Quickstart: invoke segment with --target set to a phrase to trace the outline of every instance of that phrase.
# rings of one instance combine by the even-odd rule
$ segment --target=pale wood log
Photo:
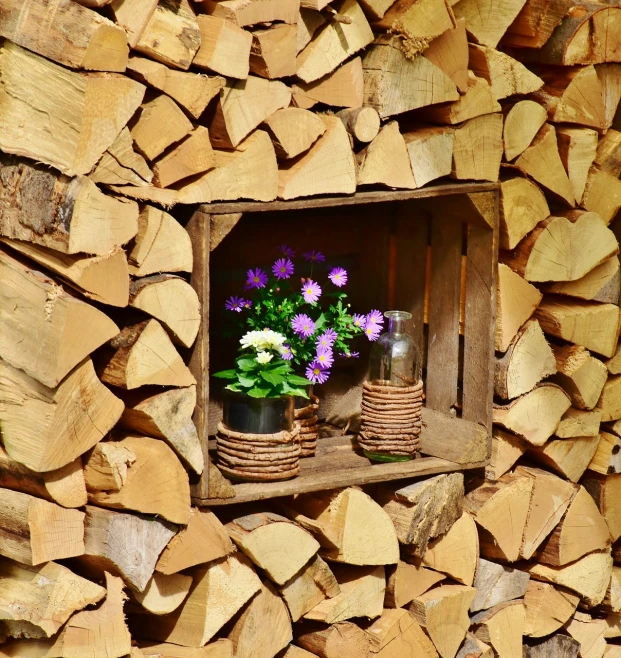
[[[427,591],[436,584],[445,579],[445,575],[419,565],[420,559],[416,558],[412,564],[400,560],[395,567],[389,567],[386,587],[385,606],[389,608],[403,608],[415,598]]]
[[[341,16],[352,20],[348,23],[339,23],[333,20],[323,27],[297,56],[296,67],[296,76],[304,82],[309,83],[317,80],[334,71],[337,67],[351,56],[368,45],[373,41],[373,34],[366,18],[361,8],[355,0],[341,0],[333,4],[334,8]]]
[[[427,127],[403,134],[408,151],[412,170],[417,187],[421,187],[435,179],[450,175],[452,168],[452,159],[454,139],[454,130],[449,127]]]
[[[576,612],[573,618],[566,626],[567,633],[581,644],[580,655],[584,658],[601,658],[606,648],[606,642],[604,636],[607,626],[606,620],[602,619],[594,619],[587,613]]]
[[[603,654],[604,658],[619,658],[621,655],[621,646],[611,644],[607,644],[606,648]]]
[[[133,595],[136,600],[144,609],[153,614],[160,615],[171,613],[181,605],[188,595],[193,579],[191,575],[185,575],[178,573],[167,575],[155,572],[143,592],[135,592]]]
[[[621,438],[614,434],[604,431],[600,433],[600,440],[596,451],[589,465],[589,470],[600,473],[604,475],[615,474],[621,472],[621,458],[619,455],[621,448]]]
[[[322,554],[333,561],[362,566],[371,565],[396,564],[399,557],[398,541],[390,516],[374,501],[366,494],[356,488],[300,495],[285,508],[287,515],[314,535],[322,546]]]
[[[401,35],[404,39],[403,49],[410,56],[414,56],[422,52],[431,41],[448,30],[455,27],[455,20],[448,3],[443,0],[424,0],[418,3],[411,0],[401,0],[392,4],[381,20],[374,22],[374,28]]]
[[[129,390],[145,385],[188,386],[196,383],[194,378],[176,350],[166,332],[157,320],[151,319],[124,328],[99,355],[99,377],[103,382]]]
[[[556,0],[552,2],[543,2],[539,0],[528,0],[508,30],[503,39],[503,45],[537,48],[541,48],[546,42],[571,5],[568,0]]]
[[[102,158],[96,169],[90,174],[90,178],[96,182],[107,182],[98,180],[96,175],[105,159],[109,164],[113,163],[113,169],[112,174],[129,181],[136,185],[144,185],[144,182],[151,182],[153,175],[144,158],[134,150],[132,137],[128,128],[124,127],[114,142],[108,149]],[[151,62],[156,66],[163,66],[158,64]]]
[[[202,126],[198,126],[177,145],[154,163],[153,172],[153,184],[159,187],[168,187],[181,180],[207,171],[215,166],[215,157],[212,149],[208,130]]]
[[[179,141],[191,132],[193,128],[192,124],[181,109],[169,96],[162,94],[144,104],[141,109],[138,119],[132,124],[131,135],[139,151],[149,160],[153,160],[163,153],[168,147]],[[162,130],[162,125],[166,125],[166,130]]]
[[[364,568],[339,565],[334,571],[340,590],[338,594],[331,598],[324,599],[304,615],[305,619],[331,624],[357,617],[376,618],[382,615],[386,583],[384,570],[384,566],[368,567]]]
[[[0,562],[0,626],[3,633],[11,637],[15,629],[17,638],[23,632],[26,637],[49,637],[55,634],[68,619],[76,612],[103,599],[106,593],[104,588],[72,573],[69,569],[51,561],[39,567],[22,565],[3,558]]]
[[[459,96],[455,84],[444,72],[422,56],[418,55],[411,59],[407,58],[401,48],[401,40],[395,36],[380,39],[366,50],[363,60],[364,76],[364,104],[375,108],[383,119],[384,118],[433,104],[458,100]]]
[[[117,441],[102,441],[96,445],[90,453],[84,456],[84,467],[83,471],[86,487],[89,492],[108,491],[120,491],[127,481],[128,468],[136,462],[136,455],[129,446]]]
[[[596,436],[599,432],[601,417],[601,411],[597,409],[590,411],[585,411],[571,408],[564,414],[554,434],[559,438],[566,438]]]
[[[119,447],[127,449],[136,458],[128,466],[125,480],[118,489],[95,490],[90,486],[89,503],[114,509],[129,510],[156,515],[171,522],[184,525],[188,523],[190,516],[190,491],[187,473],[171,449],[162,441],[145,437],[129,436],[117,442]]]
[[[529,574],[510,567],[494,563],[480,558],[476,568],[476,574],[473,585],[477,591],[474,599],[470,607],[471,612],[486,610],[515,599],[523,598],[526,593],[530,578]]]
[[[437,658],[437,653],[432,643],[410,613],[406,610],[398,609],[385,609],[381,617],[365,630],[370,640],[371,657],[376,658]]]
[[[621,344],[619,344],[616,349],[612,357],[604,361],[611,375],[621,374]]]
[[[85,551],[79,562],[86,568],[97,574],[107,571],[122,577],[132,590],[140,592],[144,590],[152,576],[159,555],[175,533],[174,526],[153,518],[107,510],[89,505],[86,509],[85,532]],[[137,554],[141,559],[136,559]]]
[[[566,345],[562,346],[553,346],[554,355],[556,359],[556,368],[558,372],[554,380],[560,384],[569,395],[573,406],[580,409],[593,409],[598,401],[607,378],[608,372],[605,365],[599,360],[591,356],[587,349],[575,345]]]
[[[442,658],[454,658],[465,636],[469,626],[468,610],[476,592],[474,588],[461,585],[445,585],[433,589],[414,599],[409,608],[418,623],[423,626]]]
[[[621,132],[614,129],[609,129],[601,139],[597,145],[596,155],[593,162],[602,170],[615,176],[621,175]]]
[[[159,2],[134,47],[137,51],[146,55],[155,60],[177,69],[188,70],[201,44],[201,33],[193,10],[189,0],[173,0],[173,2]]]
[[[557,136],[560,156],[571,183],[576,200],[580,202],[583,196],[589,171],[595,157],[598,143],[598,135],[596,131],[586,128],[561,128],[557,129]]]
[[[194,289],[182,278],[165,274],[151,276],[133,281],[130,287],[129,305],[160,321],[170,334],[172,341],[185,347],[191,347],[195,340],[200,326],[200,302]]]
[[[110,7],[116,23],[125,30],[130,47],[134,48],[139,40],[154,12],[158,4],[158,0],[111,0]]]
[[[309,111],[300,108],[291,107],[278,110],[269,116],[264,122],[272,136],[274,147],[278,156],[288,159],[293,158],[307,151],[326,130],[326,124],[320,117]]]
[[[613,569],[610,582],[606,596],[602,605],[608,610],[610,610],[614,613],[619,613],[621,610],[621,567],[613,566]],[[605,635],[607,638],[610,634],[607,622]]]
[[[583,277],[575,281],[554,283],[547,286],[545,290],[548,292],[575,297],[581,299],[606,303],[618,304],[621,293],[621,271],[618,257],[612,257],[596,267]]]
[[[524,598],[524,605],[526,612],[524,630],[524,635],[536,638],[544,637],[557,631],[567,622],[574,613],[580,600],[579,596],[561,587],[530,579]]]
[[[327,563],[317,555],[304,567],[288,581],[278,589],[288,608],[292,621],[296,622],[304,615],[327,598],[331,598],[340,594],[340,586]]]
[[[580,643],[568,636],[559,633],[535,643],[524,645],[523,654],[523,658],[578,658],[580,647]]]
[[[448,475],[441,475],[414,483],[405,487],[398,485],[382,485],[377,489],[376,498],[391,519],[400,542],[409,545],[415,555],[422,557],[426,550],[430,540],[444,535],[461,516],[464,490],[463,475],[456,473]]]
[[[490,463],[486,468],[485,476],[488,480],[496,480],[509,471],[525,452],[527,447],[527,442],[510,432],[507,432],[498,427],[493,427]]]
[[[358,142],[367,143],[372,142],[376,137],[380,129],[380,119],[377,111],[372,108],[367,106],[354,109],[344,109],[336,114],[343,122],[348,131]]]
[[[522,601],[511,601],[496,606],[490,610],[483,611],[477,614],[472,618],[472,622],[477,625],[474,633],[478,638],[492,646],[499,658],[522,658],[522,639],[525,622],[525,609]]]
[[[592,351],[607,357],[612,356],[616,348],[619,323],[619,310],[617,306],[612,304],[602,304],[585,301],[558,301],[550,299],[544,299],[534,314],[545,332],[578,345],[581,345]]]
[[[73,68],[106,71],[124,72],[127,64],[128,52],[127,38],[123,30],[104,17],[69,0],[55,0],[51,3],[40,0],[29,0],[25,3],[20,0],[11,0],[4,5],[3,19],[0,28],[0,35],[19,45],[66,66]]]
[[[575,197],[571,183],[564,168],[559,154],[555,129],[549,123],[544,125],[528,148],[524,150],[515,163],[516,167],[525,174],[532,178],[548,190],[571,206],[575,205]]]
[[[362,61],[360,57],[356,57],[343,64],[331,73],[323,78],[314,82],[308,83],[298,82],[292,86],[292,97],[296,107],[304,109],[310,109],[317,103],[323,103],[335,107],[358,108],[363,105],[363,72]]]
[[[499,424],[525,439],[534,446],[542,446],[554,432],[559,423],[562,416],[572,404],[569,397],[562,388],[554,384],[544,382],[529,392],[504,405],[494,404],[493,416],[494,422]]]
[[[0,488],[0,554],[27,565],[37,565],[48,561],[81,555],[85,552],[84,535],[84,513],[74,509],[65,509],[57,505],[23,493]]]
[[[297,25],[278,24],[267,29],[254,31],[250,59],[250,71],[260,76],[270,79],[275,79],[295,75],[296,71],[297,39]]]
[[[340,622],[340,623],[328,626],[323,625],[312,626],[308,628],[303,628],[301,633],[296,637],[296,642],[302,647],[320,658],[370,658],[370,638],[361,628],[350,622]]]
[[[495,366],[494,383],[495,394],[505,399],[512,399],[530,391],[543,379],[557,372],[557,364],[554,353],[547,342],[537,320],[529,320],[521,328],[504,355],[500,358],[496,358]]]
[[[494,658],[494,651],[492,647],[486,644],[472,633],[468,632],[465,639],[456,656],[456,658]]]
[[[2,76],[0,87],[3,109],[0,119],[0,148],[6,153],[21,155],[52,166],[70,176],[87,174],[114,140],[141,103],[146,88],[140,83],[116,74],[87,75],[68,71],[62,67],[25,50],[7,40],[0,47],[0,69]],[[51,131],[42,116],[54,118],[56,127]]]
[[[284,162],[278,173],[278,197],[286,200],[304,196],[341,193],[350,194],[356,191],[355,163],[347,132],[340,119],[327,115],[323,117],[327,130],[308,151],[292,163]]]
[[[453,157],[453,170],[452,174],[456,179],[498,181],[500,165],[503,152],[502,132],[503,128],[503,118],[501,114],[487,114],[469,120],[455,130]]]
[[[199,648],[191,647],[187,647],[166,643],[160,643],[140,642],[140,649],[144,658],[233,658],[233,646],[231,641],[227,639],[219,639],[214,642],[208,644],[204,647]],[[288,657],[291,658],[304,658],[299,656]]]
[[[609,475],[604,475],[589,471],[583,477],[581,482],[585,488],[593,498],[601,514],[606,521],[613,542],[617,540],[621,535],[621,508],[619,504],[621,488],[621,475],[617,474]]]
[[[297,24],[298,29],[297,34],[297,42],[296,49],[298,53],[308,45],[317,29],[326,23],[326,19],[322,14],[317,11],[300,6]]]
[[[514,249],[517,245],[539,222],[544,220],[551,214],[544,195],[536,184],[525,178],[516,177],[501,182],[500,225],[500,246],[504,249]]]
[[[210,127],[210,137],[214,146],[222,148],[236,147],[258,126],[267,118],[276,111],[289,106],[291,98],[291,92],[282,82],[269,80],[255,76],[249,76],[245,81],[228,81],[220,93],[220,100],[215,117]]]
[[[190,593],[180,608],[170,615],[158,617],[157,623],[153,623],[151,618],[145,615],[136,616],[133,620],[134,626],[133,631],[144,637],[186,646],[202,647],[256,594],[264,587],[254,571],[249,560],[241,552],[235,554],[206,566],[195,568],[192,573],[194,580]],[[261,624],[257,627],[251,626],[255,639],[258,639],[257,628],[268,629],[269,625]],[[287,618],[286,607],[280,602]],[[264,635],[269,636],[274,629]],[[272,602],[271,595],[268,602]]]
[[[425,57],[452,79],[460,92],[465,93],[468,86],[468,77],[469,55],[465,19],[457,19],[455,23],[455,27],[447,30],[431,41],[428,47],[423,53]]]
[[[590,211],[595,212],[600,215],[606,224],[610,224],[618,212],[621,207],[621,181],[614,175],[593,166],[589,172],[582,201],[582,207]]]
[[[71,179],[25,161],[2,158],[0,160],[0,176],[3,184],[0,188],[0,234],[9,238],[30,242],[68,254],[84,253],[105,256],[116,246],[124,244],[137,234],[138,205],[134,202],[121,200],[104,195],[90,179],[81,176]],[[25,198],[29,200],[25,207],[22,201]]]
[[[547,441],[542,447],[529,447],[529,454],[535,460],[567,478],[572,482],[577,482],[587,468],[597,448],[599,441],[599,435]]]
[[[505,157],[507,161],[511,161],[520,155],[529,147],[547,119],[547,111],[539,104],[530,100],[521,100],[511,107],[506,115],[503,135],[504,139]]]
[[[97,378],[91,360],[87,358],[65,378],[56,389],[49,389],[20,371],[0,360],[0,419],[4,449],[11,458],[38,472],[54,471],[67,465],[92,447],[110,431],[120,417],[124,405]],[[72,437],[72,441],[66,441],[68,436]]]
[[[525,0],[506,0],[499,4],[487,5],[484,9],[472,0],[463,1],[452,7],[456,17],[465,19],[468,32],[475,41],[491,48],[495,48],[506,31],[513,22],[525,4]]]
[[[296,24],[300,3],[294,0],[201,0],[207,13],[227,20],[241,27],[260,23],[283,22],[289,24]]]
[[[357,155],[358,168],[357,185],[380,184],[390,188],[398,188],[413,189],[417,187],[412,171],[407,146],[396,121],[392,121],[384,126],[375,139]],[[361,108],[368,110],[372,108]]]

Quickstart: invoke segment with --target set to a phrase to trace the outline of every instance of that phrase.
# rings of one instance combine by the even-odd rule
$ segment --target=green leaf
[[[246,392],[250,397],[257,398],[264,398],[268,397],[272,390],[271,387],[266,387],[256,386]]]
[[[285,380],[283,376],[273,372],[265,371],[261,371],[260,375],[263,379],[272,385],[277,386],[283,383]]]
[[[287,382],[284,382],[282,388],[284,394],[300,397],[308,399],[309,397],[305,390],[303,389],[290,386]]]
[[[237,364],[240,369],[245,371],[254,370],[257,365],[256,359],[242,356],[237,359]]]
[[[238,377],[238,381],[241,386],[246,388],[250,388],[254,386],[256,382],[256,378],[254,377],[247,377],[241,374],[238,374],[237,379]]]
[[[227,386],[226,387],[227,390],[231,390],[231,391],[240,393],[244,392],[242,388],[240,387],[238,383],[234,383]]]
[[[311,381],[303,377],[293,374],[287,378],[289,383],[296,386],[309,386],[313,383]]]
[[[234,369],[230,369],[228,370],[224,370],[213,374],[213,377],[224,379],[235,379],[237,375],[236,371]]]

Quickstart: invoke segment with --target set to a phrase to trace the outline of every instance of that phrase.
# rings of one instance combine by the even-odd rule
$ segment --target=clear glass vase
[[[412,318],[410,313],[403,311],[388,311],[383,314],[388,320],[388,331],[382,334],[374,344],[370,354],[369,373],[369,381],[373,384],[402,387],[416,385],[420,379],[421,371],[421,362],[420,351],[414,340],[405,330],[406,322]]]

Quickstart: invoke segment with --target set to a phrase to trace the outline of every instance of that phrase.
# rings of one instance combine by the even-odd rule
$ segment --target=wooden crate
[[[205,473],[193,486],[193,501],[199,505],[229,504],[336,487],[398,479],[482,467],[490,460],[498,223],[498,184],[443,185],[412,191],[358,193],[350,196],[267,203],[217,203],[200,206],[187,225],[195,248],[192,283],[202,302],[203,324],[189,362],[198,383],[198,401],[195,418],[205,457]],[[358,274],[363,278],[364,302],[379,308],[393,307],[412,312],[413,333],[424,350],[426,403],[419,458],[409,462],[374,465],[355,449],[353,436],[319,439],[316,457],[301,460],[301,476],[285,482],[236,484],[226,490],[209,483],[209,459],[215,443],[209,441],[209,428],[216,426],[218,410],[209,402],[209,341],[216,359],[226,345],[218,335],[218,321],[210,332],[210,299],[225,297],[223,268],[247,252],[260,251],[260,234],[279,245],[276,227],[285,226],[303,234],[310,224],[325,242],[331,236],[347,236],[356,247]],[[230,233],[229,239],[216,254],[210,255]]]

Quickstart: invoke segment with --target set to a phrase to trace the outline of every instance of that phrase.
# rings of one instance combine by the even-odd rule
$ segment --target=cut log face
[[[490,5],[487,11],[482,11],[475,1],[470,0],[462,1],[461,6],[454,6],[455,17],[466,19],[466,28],[469,34],[479,43],[494,49],[507,29],[513,22],[525,4],[525,0],[510,1],[506,0],[491,7]]]
[[[156,186],[166,188],[186,178],[206,172],[215,166],[215,156],[212,149],[208,130],[202,126],[198,126],[190,134],[171,150],[156,161],[153,168],[153,182]]]
[[[389,567],[386,589],[385,606],[389,608],[403,608],[415,598],[419,596],[444,579],[445,575],[418,565],[419,559],[415,559],[412,564],[400,560],[395,567]]]
[[[476,624],[475,635],[485,642],[490,644],[501,658],[522,658],[522,640],[525,618],[525,609],[522,601],[511,601],[474,615],[472,622]]]
[[[606,381],[608,372],[604,364],[599,360],[591,356],[587,350],[581,347],[573,345],[560,346],[553,347],[558,373],[555,379],[570,396],[573,406],[580,409],[592,409],[597,404]]]
[[[509,471],[525,452],[528,445],[526,441],[510,432],[507,432],[498,427],[493,427],[492,442],[490,463],[486,468],[486,478],[490,480],[496,480]]]
[[[576,610],[580,597],[564,588],[530,579],[524,598],[526,614],[524,629],[524,635],[535,638],[545,637],[557,631],[569,620]]]
[[[455,26],[455,19],[448,6],[443,0],[425,0],[421,2],[415,2],[411,0],[402,0],[392,4],[381,20],[374,23],[374,28],[401,35],[409,42],[404,45],[404,49],[413,56],[423,51],[432,40]]]
[[[280,24],[264,30],[254,30],[253,35],[253,40],[250,57],[250,70],[257,75],[270,79],[275,79],[295,75],[296,71],[297,39],[297,25]]]
[[[567,658],[577,658],[580,650],[580,643],[567,635],[557,634],[532,644],[524,645],[524,658],[551,658],[557,656]]]
[[[588,471],[581,482],[585,488],[593,498],[601,514],[606,521],[613,542],[617,540],[621,535],[621,509],[618,504],[619,496],[621,489],[621,475],[616,474],[606,476]]]
[[[241,27],[262,23],[281,22],[295,25],[300,5],[292,0],[254,0],[250,2],[243,0],[201,0],[207,13],[227,20]]]
[[[353,109],[344,109],[337,113],[339,117],[343,122],[350,135],[359,142],[364,143],[370,143],[376,138],[380,129],[380,119],[377,111],[370,107],[362,107]]]
[[[363,72],[362,61],[360,57],[355,57],[319,80],[307,84],[301,82],[292,86],[292,97],[295,104],[298,108],[309,109],[317,103],[321,103],[335,107],[358,108],[363,105]]]
[[[621,293],[621,274],[619,262],[619,258],[615,256],[605,261],[596,267],[583,277],[575,281],[554,283],[550,284],[545,288],[545,292],[560,294],[587,300],[618,305]]]
[[[612,610],[614,613],[618,613],[621,609],[621,567],[613,566],[613,570],[609,587],[603,605],[608,609]],[[610,635],[608,623],[606,625],[606,638]]]
[[[614,129],[609,129],[596,146],[596,155],[593,162],[603,171],[617,176],[621,175],[621,132]]]
[[[383,611],[383,615],[365,630],[370,640],[370,649],[372,658],[434,658],[438,655],[432,643],[410,613],[406,610],[398,609],[387,609]]]
[[[201,648],[185,647],[167,643],[140,642],[140,648],[141,654],[135,658],[234,658],[233,657],[233,647],[232,642],[228,639],[219,639]],[[294,655],[288,658],[305,658],[302,656],[298,656]],[[135,657],[132,653],[131,658]]]
[[[606,432],[601,432],[597,449],[589,465],[589,470],[605,475],[618,474],[621,470],[621,457],[618,455],[621,450],[621,438],[617,435]]]
[[[277,584],[282,585],[292,578],[317,552],[320,546],[310,533],[280,515],[267,512],[251,514],[234,518],[225,525],[227,531],[237,546],[241,550]]]
[[[589,171],[594,160],[598,146],[598,135],[596,131],[585,128],[558,128],[557,134],[560,156],[571,183],[576,200],[580,202],[583,196]]]
[[[621,376],[615,375],[608,378],[603,388],[601,396],[597,404],[597,408],[601,413],[601,422],[607,422],[616,421],[621,418]]]
[[[409,545],[416,556],[422,557],[430,540],[445,534],[462,515],[463,485],[463,475],[456,473],[448,475],[441,475],[409,485],[405,487],[385,485],[378,488],[377,499],[391,519],[400,542]],[[428,513],[431,508],[435,513]]]
[[[494,405],[493,418],[495,422],[525,439],[534,446],[542,446],[545,442],[554,432],[559,423],[562,416],[571,406],[570,398],[560,387],[553,384],[543,383],[527,393],[505,405]]]
[[[589,465],[591,460],[597,449],[599,441],[599,435],[553,440],[539,448],[531,447],[529,451],[530,456],[540,463],[564,476],[572,482],[577,482]]]
[[[554,434],[559,438],[567,438],[597,436],[599,433],[601,418],[601,412],[597,409],[590,411],[584,411],[571,408],[564,414]]]
[[[269,116],[264,123],[272,136],[275,149],[278,156],[288,159],[295,157],[307,151],[326,130],[326,125],[322,119],[313,113],[303,109],[292,107],[278,110]]]
[[[110,3],[110,8],[117,24],[125,30],[130,47],[134,48],[152,16],[158,3],[157,0],[112,0]]]
[[[501,182],[500,225],[500,246],[504,249],[514,249],[517,245],[539,222],[544,220],[551,214],[544,195],[536,184],[525,178],[516,177]]]
[[[522,327],[504,355],[496,360],[494,380],[495,394],[505,399],[512,399],[530,391],[544,378],[555,374],[557,370],[557,364],[554,353],[548,344],[537,320],[530,320]]]
[[[298,31],[296,48],[298,53],[302,51],[311,40],[317,29],[326,23],[326,19],[322,14],[315,10],[300,6],[297,23]]]
[[[533,101],[523,100],[513,105],[505,117],[504,132],[505,158],[509,161],[513,160],[524,152],[528,148],[547,119],[547,113],[544,107]]]
[[[322,625],[303,629],[296,639],[298,644],[320,658],[349,658],[368,657],[370,650],[370,638],[360,627],[350,622],[342,622],[326,627]]]
[[[119,491],[126,484],[128,468],[136,461],[136,454],[127,446],[115,441],[105,441],[97,444],[93,450],[85,456],[84,471],[84,477],[87,489],[91,492],[106,491]]]
[[[594,619],[587,613],[576,612],[573,618],[566,626],[567,633],[581,644],[580,655],[586,658],[601,658],[606,650],[605,632],[607,628],[607,624],[605,619]]]
[[[123,408],[123,403],[110,392],[98,379],[90,359],[86,359],[69,374],[56,389],[50,389],[0,360],[0,421],[2,425],[2,438],[4,449],[11,458],[38,472],[54,471],[65,466],[90,449],[108,433],[119,419]],[[67,436],[73,436],[71,443],[66,440]]]
[[[589,172],[582,201],[582,205],[586,210],[598,213],[607,225],[612,221],[621,207],[621,181],[615,176],[605,171],[601,171],[597,167],[592,166]]]
[[[143,608],[149,612],[156,615],[162,615],[170,613],[177,609],[183,602],[188,595],[193,579],[191,575],[175,574],[166,575],[155,572],[143,592],[138,592],[134,593],[134,597]]]
[[[453,154],[453,177],[462,180],[481,180],[494,182],[498,181],[500,165],[503,152],[502,134],[503,128],[503,118],[501,114],[489,114],[471,119],[455,130],[455,136]]]
[[[523,598],[526,593],[530,578],[529,574],[510,567],[490,562],[481,558],[478,562],[473,585],[477,591],[470,608],[471,612],[486,610],[515,599]]]
[[[455,27],[447,30],[431,41],[428,48],[424,52],[424,56],[453,80],[460,92],[465,94],[468,84],[468,70],[469,58],[468,45],[464,19],[460,19],[455,22]]]
[[[0,70],[3,76],[0,91],[3,101],[3,110],[0,122],[0,147],[3,152],[27,157],[52,166],[70,176],[88,174],[106,149],[110,146],[141,103],[145,90],[144,86],[130,79],[112,74],[92,76],[71,72],[8,41],[4,41],[0,48]],[[47,130],[41,119],[41,112],[58,119],[55,130]],[[38,98],[41,105],[34,107],[27,99],[32,96]],[[31,94],[22,93],[30,88]],[[22,129],[27,124],[28,130]]]
[[[435,179],[450,175],[452,168],[452,158],[454,139],[454,130],[447,127],[426,127],[411,133],[403,134],[408,151],[412,170],[417,187],[421,187]]]
[[[468,632],[465,639],[456,656],[456,658],[492,658],[494,654],[494,650],[491,646],[486,644],[472,633]]]

